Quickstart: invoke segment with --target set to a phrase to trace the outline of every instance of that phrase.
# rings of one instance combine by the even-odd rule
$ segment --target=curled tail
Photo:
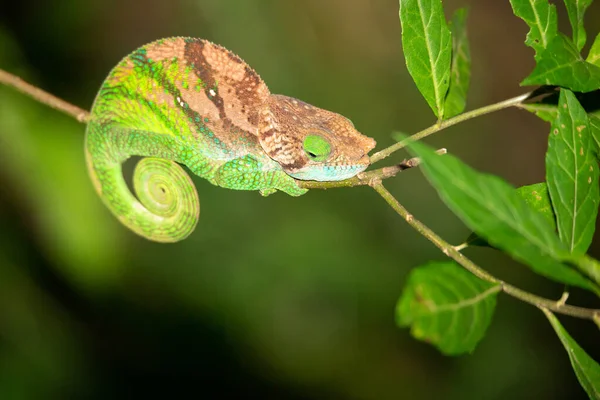
[[[100,133],[88,132],[86,147],[86,155],[89,172],[97,192],[110,210],[123,224],[140,236],[158,242],[175,242],[185,239],[194,229],[199,219],[200,208],[198,194],[192,181],[184,169],[172,160],[150,157],[140,159],[134,171],[133,184],[137,199],[131,192],[123,176],[122,164],[129,155],[120,155],[105,141]]]

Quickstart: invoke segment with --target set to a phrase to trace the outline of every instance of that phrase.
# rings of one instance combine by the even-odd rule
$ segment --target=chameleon
[[[85,152],[88,171],[96,191],[109,210],[130,230],[143,237],[156,242],[176,242],[184,239],[194,230],[199,220],[200,204],[196,189],[190,177],[183,168],[217,186],[238,190],[255,190],[266,196],[278,191],[294,196],[304,195],[308,190],[300,187],[297,180],[332,181],[349,179],[369,167],[369,152],[377,145],[373,139],[358,132],[351,121],[342,115],[316,107],[291,97],[271,93],[259,75],[240,58],[225,48],[203,39],[184,37],[173,37],[158,40],[138,48],[116,65],[102,84],[93,103],[85,133]],[[123,175],[122,166],[126,160],[134,156],[141,157],[133,171],[133,194]]]

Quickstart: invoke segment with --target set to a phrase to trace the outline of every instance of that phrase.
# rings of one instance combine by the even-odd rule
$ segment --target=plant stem
[[[306,181],[296,180],[298,186],[308,189],[323,189],[360,186],[369,185],[374,181],[379,180],[383,180],[394,176],[398,173],[407,169],[413,168],[419,165],[421,161],[417,156],[408,160],[404,160],[398,164],[361,173],[352,178],[340,181]],[[442,148],[437,150],[436,152],[441,155],[446,154],[446,149]]]
[[[33,98],[39,102],[64,113],[74,118],[79,122],[86,123],[89,118],[89,112],[86,111],[55,96],[43,90],[24,81],[20,78],[5,71],[0,69],[0,82],[17,90]]]
[[[600,309],[591,309],[568,305],[563,302],[546,299],[522,290],[507,283],[493,276],[482,269],[461,253],[453,246],[446,242],[421,222],[415,219],[397,200],[383,185],[381,181],[374,181],[371,185],[376,192],[413,228],[430,241],[444,253],[473,274],[482,280],[499,285],[502,291],[515,298],[540,308],[545,308],[554,312],[584,319],[589,319],[593,321],[600,320]]]
[[[496,111],[521,104],[525,100],[536,92],[529,92],[519,96],[467,112],[458,115],[452,118],[438,122],[438,123],[415,134],[378,152],[375,153],[370,157],[371,165],[389,156],[393,153],[405,147],[410,143],[424,138],[432,134],[459,123],[480,116]]]

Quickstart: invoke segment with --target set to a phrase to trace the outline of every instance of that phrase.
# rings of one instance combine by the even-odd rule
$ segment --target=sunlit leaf
[[[465,108],[471,73],[471,58],[466,26],[466,21],[468,13],[467,9],[463,8],[456,11],[451,21],[450,26],[452,34],[452,56],[449,91],[445,100],[444,113],[444,118],[449,118],[463,112]]]
[[[540,55],[536,66],[532,72],[520,85],[555,85],[567,88],[579,92],[588,92],[600,88],[600,67],[597,66],[584,60],[575,46],[569,38],[559,33],[554,38]]]
[[[600,399],[600,365],[585,352],[564,328],[557,318],[550,311],[543,309],[544,312],[558,336],[567,352],[574,371],[581,385],[587,393],[590,399]]]
[[[579,52],[584,47],[586,40],[586,34],[584,26],[584,15],[587,8],[589,7],[593,0],[564,0],[571,25],[573,34],[573,40]]]
[[[549,4],[547,0],[509,0],[513,9],[514,14],[525,21],[530,29],[525,41],[526,45],[533,48],[536,54],[535,57],[538,60],[542,51],[546,49],[551,40],[556,36],[557,30],[557,18],[556,9],[554,5]]]
[[[491,321],[495,307],[497,294],[501,286],[481,280],[453,262],[437,262],[418,267],[412,270],[396,309],[396,318],[399,326],[411,326],[411,333],[415,338],[433,344],[442,352],[449,355],[455,355],[472,352],[483,337]]]
[[[598,34],[595,39],[589,52],[586,61],[600,67],[600,34]]]
[[[419,142],[413,142],[409,146],[412,151],[423,160],[421,169],[446,203],[464,222],[471,229],[493,246],[507,252],[516,259],[525,263],[538,273],[554,280],[598,292],[598,287],[586,278],[578,271],[562,263],[561,260],[567,260],[571,255],[553,230],[552,224],[541,214],[531,207],[518,195],[513,187],[498,177],[477,172],[452,155],[439,156],[427,146]]]
[[[550,195],[557,220],[559,237],[571,253],[583,254],[587,251],[593,236],[600,197],[598,182],[599,177],[596,156],[596,151],[591,136],[589,121],[586,113],[571,91],[562,88],[560,95],[557,118],[553,121],[548,143],[548,150],[546,154],[546,178]]]
[[[400,18],[402,29],[402,38],[403,50],[408,70],[419,90],[437,117],[442,118],[444,114],[444,101],[449,88],[452,47],[452,41],[451,34],[444,16],[441,0],[400,0]]]

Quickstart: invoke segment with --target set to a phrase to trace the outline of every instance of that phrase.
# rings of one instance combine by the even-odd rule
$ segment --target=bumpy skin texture
[[[240,190],[259,190],[264,196],[279,190],[294,196],[303,195],[307,190],[298,186],[295,179],[328,181],[347,179],[364,170],[370,164],[367,154],[375,145],[375,141],[359,133],[345,117],[284,96],[272,95],[257,73],[238,57],[222,47],[201,39],[187,38],[167,38],[140,47],[120,62],[111,72],[97,95],[86,131],[86,156],[90,174],[97,192],[114,215],[134,232],[148,239],[161,242],[174,242],[186,238],[194,229],[199,217],[199,199],[192,181],[179,164],[185,165],[195,174],[218,186]],[[131,156],[145,156],[135,168],[133,181],[137,198],[131,193],[122,175],[122,164]]]

